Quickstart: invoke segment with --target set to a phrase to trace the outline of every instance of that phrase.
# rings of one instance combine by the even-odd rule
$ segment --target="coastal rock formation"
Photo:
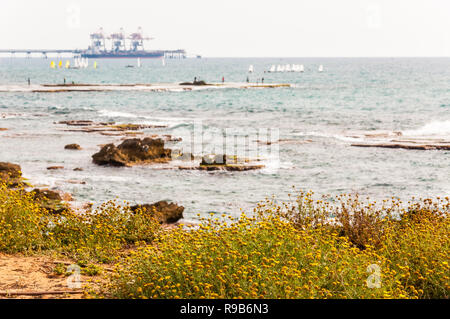
[[[59,214],[63,212],[69,208],[63,201],[63,197],[58,192],[47,189],[39,189],[35,188],[30,192],[35,200],[45,209],[52,214]],[[66,199],[70,199],[70,197],[65,196]]]
[[[46,170],[55,170],[64,169],[64,167],[62,166],[50,166],[46,168],[48,169]]]
[[[408,142],[389,142],[385,143],[357,143],[351,144],[351,146],[358,147],[367,147],[388,148],[400,149],[417,150],[450,150],[450,143],[429,143],[419,144]]]
[[[242,159],[235,156],[223,155],[206,155],[202,157],[202,158],[199,166],[179,166],[178,168],[182,170],[196,170],[215,171],[219,171],[223,170],[228,171],[244,171],[260,169],[266,167],[263,165],[252,164],[249,159]]]
[[[155,218],[160,221],[160,223],[164,224],[168,224],[175,223],[183,217],[184,207],[173,203],[169,203],[166,201],[160,201],[153,204],[149,204],[137,205],[130,207],[131,211],[135,212],[139,210],[146,211],[146,212],[154,214]]]
[[[227,156],[225,155],[205,155],[204,157],[203,155],[200,165],[226,165],[227,163]]]
[[[63,124],[75,128],[66,129],[63,131],[71,132],[98,133],[107,136],[119,136],[128,135],[135,136],[143,132],[138,132],[139,130],[155,128],[164,128],[168,126],[164,125],[159,125],[137,124],[128,123],[126,124],[117,124],[114,122],[94,122],[90,120],[72,120],[68,121],[62,121],[54,123],[56,124]]]
[[[81,146],[77,144],[69,144],[64,147],[64,148],[68,150],[81,150]]]
[[[92,156],[94,164],[102,165],[125,166],[130,166],[134,164],[158,162],[168,162],[171,158],[171,149],[164,149],[164,141],[160,139],[144,138],[143,140],[136,138],[134,139],[128,139],[123,142],[117,147],[113,144],[108,144],[102,147],[100,151]]]
[[[22,179],[22,175],[21,168],[19,165],[11,163],[4,162],[0,162],[0,182],[4,182],[8,184],[8,186],[12,187],[16,187],[20,183]]]
[[[183,82],[179,84],[181,85],[188,85],[199,86],[203,86],[208,85],[205,81],[201,80],[202,81],[187,82]]]

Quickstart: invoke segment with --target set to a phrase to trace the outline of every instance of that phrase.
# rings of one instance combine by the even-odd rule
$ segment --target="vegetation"
[[[111,296],[119,298],[449,298],[449,222],[447,216],[450,209],[449,198],[435,202],[427,200],[404,209],[401,202],[392,200],[388,208],[385,201],[379,209],[375,202],[363,205],[357,197],[339,197],[334,207],[322,200],[314,201],[311,193],[301,193],[293,204],[278,205],[272,200],[258,206],[253,217],[241,216],[238,220],[206,219],[199,226],[189,230],[180,229],[160,235],[156,244],[139,248],[119,264],[115,274],[105,290]]]
[[[143,242],[150,243],[160,228],[160,223],[153,218],[151,213],[141,210],[131,212],[128,206],[121,206],[112,201],[104,204],[98,209],[92,212],[82,214],[67,210],[59,214],[52,214],[42,206],[39,201],[34,200],[34,194],[26,192],[22,189],[11,189],[0,183],[0,251],[8,253],[32,253],[53,250],[79,261],[104,262],[111,262],[123,249]]]
[[[258,205],[251,216],[243,214],[237,219],[224,215],[218,217],[202,218],[199,225],[178,228],[168,231],[161,231],[161,225],[146,211],[131,212],[127,205],[121,206],[114,202],[108,202],[93,212],[84,214],[68,211],[58,214],[51,214],[22,189],[12,189],[0,184],[0,253],[37,253],[45,251],[55,251],[77,261],[86,275],[96,275],[103,271],[92,263],[117,261],[112,273],[105,274],[108,278],[101,288],[92,293],[91,297],[136,298],[449,298],[449,220],[450,198],[432,200],[426,199],[406,203],[393,199],[379,203],[360,200],[357,196],[339,196],[333,200],[315,199],[312,193],[295,192],[299,195],[287,203],[278,204],[274,198]],[[64,266],[56,265],[54,272],[65,274]]]

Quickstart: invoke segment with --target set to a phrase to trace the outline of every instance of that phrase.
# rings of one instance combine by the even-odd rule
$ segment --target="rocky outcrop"
[[[200,165],[226,165],[227,163],[227,156],[225,155],[205,155],[204,157],[203,155]]]
[[[22,180],[22,175],[21,168],[19,165],[11,163],[4,162],[0,162],[0,182],[3,182],[7,184],[11,187],[15,187],[19,185]]]
[[[178,85],[180,85],[184,86],[188,85],[197,86],[204,86],[208,85],[205,81],[201,80],[202,81],[187,82],[183,82]]]
[[[144,138],[143,140],[136,138],[134,139],[128,139],[124,141],[117,147],[113,144],[108,144],[102,147],[100,151],[92,156],[94,163],[100,165],[127,166],[132,166],[133,164],[163,162],[168,162],[171,158],[171,149],[164,149],[164,141],[160,139]]]
[[[175,223],[183,217],[184,207],[173,203],[169,203],[166,201],[160,201],[153,204],[149,204],[137,205],[130,207],[131,211],[135,212],[139,210],[144,211],[153,215],[158,220],[163,224],[170,224]]]
[[[64,169],[64,166],[51,166],[47,167],[47,170],[57,170]]]
[[[69,209],[67,204],[63,203],[63,197],[58,192],[47,189],[38,189],[36,188],[30,192],[32,195],[35,201],[39,203],[42,207],[52,214],[60,214],[65,211]],[[70,199],[67,196],[66,199]]]
[[[69,144],[64,147],[64,148],[68,150],[81,150],[81,146],[77,144]]]
[[[257,164],[252,164],[252,160],[239,158],[237,156],[221,155],[206,155],[202,157],[202,158],[199,166],[179,166],[178,168],[182,170],[194,170],[217,171],[244,171],[260,169],[264,168],[266,166]]]
[[[388,148],[399,149],[418,150],[450,150],[450,144],[438,143],[422,144],[418,144],[407,142],[400,143],[398,142],[388,142],[386,143],[357,143],[351,144],[351,146],[358,147],[365,147]]]
[[[89,120],[72,120],[66,121],[55,122],[55,124],[63,124],[72,128],[63,130],[69,132],[100,133],[98,134],[109,136],[126,136],[130,135],[135,136],[143,133],[138,131],[146,129],[159,128],[164,128],[168,126],[164,125],[159,125],[137,124],[130,123],[124,124],[117,124],[114,122],[96,122]]]

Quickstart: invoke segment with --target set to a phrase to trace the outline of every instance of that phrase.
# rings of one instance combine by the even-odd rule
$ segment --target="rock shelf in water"
[[[351,146],[360,147],[366,147],[389,148],[397,149],[420,150],[450,150],[450,143],[446,144],[435,143],[427,144],[419,144],[408,142],[404,142],[400,143],[396,142],[388,142],[386,143],[357,143],[351,144]]]
[[[0,92],[30,92],[47,93],[70,92],[94,92],[117,91],[137,91],[160,92],[172,92],[192,91],[210,89],[240,89],[263,88],[270,88],[291,87],[292,85],[288,83],[242,83],[238,82],[232,83],[203,83],[201,85],[197,84],[202,82],[194,83],[188,82],[180,83],[151,83],[115,84],[91,84],[87,83],[67,84],[54,84],[24,85],[0,85]]]

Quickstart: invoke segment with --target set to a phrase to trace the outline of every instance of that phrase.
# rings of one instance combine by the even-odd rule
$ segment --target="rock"
[[[69,144],[64,147],[64,148],[68,150],[81,150],[81,149],[80,145],[76,144]]]
[[[154,216],[163,224],[170,224],[175,223],[183,217],[184,207],[178,205],[174,203],[169,203],[166,201],[160,201],[153,204],[149,204],[137,205],[130,207],[131,211],[135,212],[139,210],[145,211],[149,213],[155,214]]]
[[[256,140],[257,143],[266,145],[279,144],[308,144],[313,142],[313,140],[309,139],[304,140],[286,139],[280,139],[277,141],[272,141]]]
[[[65,182],[72,184],[76,184],[85,185],[86,183],[85,181],[75,180],[68,180]]]
[[[202,162],[201,160],[200,166],[213,165],[226,165],[227,163],[227,156],[225,155],[206,155],[202,157]]]
[[[64,167],[62,166],[50,166],[46,168],[48,169],[46,170],[53,170],[64,169]]]
[[[5,128],[0,128],[0,131],[7,131],[9,129]]]
[[[450,150],[450,144],[442,144],[438,143],[436,144],[425,144],[403,143],[387,143],[369,144],[361,143],[359,144],[351,144],[351,146],[358,147],[366,147],[389,148],[399,149],[418,150]]]
[[[0,162],[0,182],[4,182],[8,184],[8,186],[13,187],[15,187],[19,185],[22,179],[22,175],[21,168],[19,165],[11,163],[4,162]]]
[[[74,168],[73,171],[83,171],[83,168]]]
[[[186,85],[201,86],[209,85],[205,82],[205,81],[201,80],[202,81],[189,82],[185,82],[178,84],[184,86]]]
[[[92,156],[94,163],[100,165],[124,166],[128,166],[128,160],[126,156],[113,144],[108,144],[103,146],[100,151]]]
[[[113,144],[108,144],[102,147],[100,151],[92,156],[94,163],[100,165],[127,166],[131,166],[132,164],[158,162],[168,162],[171,158],[171,149],[164,149],[164,141],[160,139],[145,138],[143,139],[133,138],[135,139],[128,139],[124,141],[117,147]]]
[[[65,211],[68,210],[68,206],[62,202],[64,198],[58,192],[47,189],[38,189],[36,188],[30,192],[35,200],[45,209],[52,214],[60,214]],[[67,199],[72,198],[65,195],[64,197]]]
[[[91,126],[95,124],[93,121],[89,120],[72,120],[68,121],[61,121],[56,124],[65,124],[69,126]]]
[[[36,188],[31,191],[35,200],[47,200],[58,201],[62,201],[62,197],[61,196],[58,192],[47,189],[40,189]]]
[[[189,166],[179,166],[178,169],[183,170],[194,170],[215,171],[247,171],[252,170],[261,169],[265,167],[264,165],[260,165],[238,164],[227,164],[225,165],[211,165]]]
[[[55,122],[55,124],[64,124],[68,126],[77,127],[63,130],[69,132],[71,132],[99,133],[99,134],[107,136],[114,136],[133,135],[142,134],[142,132],[138,132],[139,130],[157,128],[164,128],[168,125],[159,125],[137,124],[127,123],[129,124],[117,124],[114,122],[95,122],[88,120],[75,120],[71,121],[65,121]]]

